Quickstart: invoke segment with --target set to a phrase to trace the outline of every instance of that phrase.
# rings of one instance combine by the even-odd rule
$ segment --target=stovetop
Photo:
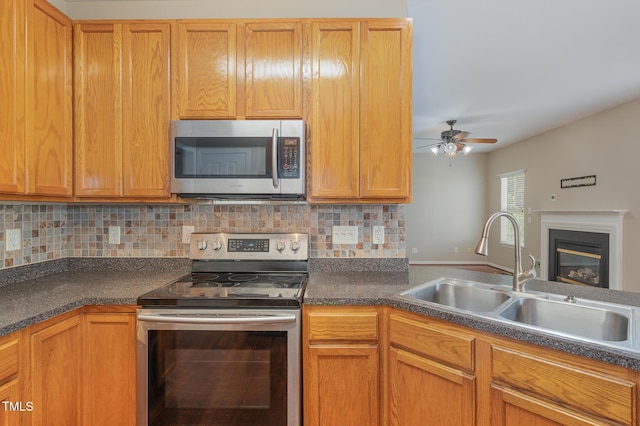
[[[164,286],[150,292],[138,298],[138,304],[144,306],[233,308],[244,307],[300,307],[303,294],[307,280],[308,262],[308,238],[306,234],[192,234],[191,245],[192,273],[184,276]]]

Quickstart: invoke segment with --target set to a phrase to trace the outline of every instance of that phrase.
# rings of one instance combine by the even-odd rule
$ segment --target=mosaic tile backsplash
[[[196,232],[301,232],[310,234],[310,257],[315,258],[405,258],[405,205],[315,205],[297,204],[287,205],[205,204],[183,205],[128,205],[0,204],[0,254],[2,258],[2,269],[66,257],[188,257],[188,245],[181,242],[182,226],[193,225]],[[358,226],[358,245],[332,244],[332,230],[335,225]],[[6,252],[6,230],[20,229],[22,234],[21,249]],[[370,243],[373,225],[383,225],[385,229],[385,245]],[[120,226],[120,244],[108,244],[108,226]]]

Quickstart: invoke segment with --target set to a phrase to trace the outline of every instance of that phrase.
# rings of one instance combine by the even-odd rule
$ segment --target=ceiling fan
[[[498,139],[492,138],[468,138],[466,137],[472,133],[452,128],[456,124],[457,120],[449,120],[446,122],[451,128],[442,132],[441,133],[441,139],[421,138],[416,138],[414,139],[432,140],[436,140],[440,142],[420,147],[416,149],[429,148],[434,155],[437,155],[442,152],[448,157],[452,158],[456,156],[458,152],[462,152],[466,155],[473,147],[466,144],[483,143],[496,143]]]

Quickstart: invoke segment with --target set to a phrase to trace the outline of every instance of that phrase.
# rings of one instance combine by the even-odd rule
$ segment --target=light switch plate
[[[108,239],[109,244],[120,244],[120,227],[118,226],[109,226],[108,231]]]
[[[13,251],[21,249],[21,229],[8,229],[5,233],[5,245],[6,251]]]
[[[332,244],[358,244],[358,226],[334,226],[332,230]]]

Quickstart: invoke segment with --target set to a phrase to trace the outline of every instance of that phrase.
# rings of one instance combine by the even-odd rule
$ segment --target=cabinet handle
[[[278,130],[274,128],[272,135],[272,173],[273,185],[276,189],[279,185],[278,172],[278,148],[277,144],[278,138]]]

